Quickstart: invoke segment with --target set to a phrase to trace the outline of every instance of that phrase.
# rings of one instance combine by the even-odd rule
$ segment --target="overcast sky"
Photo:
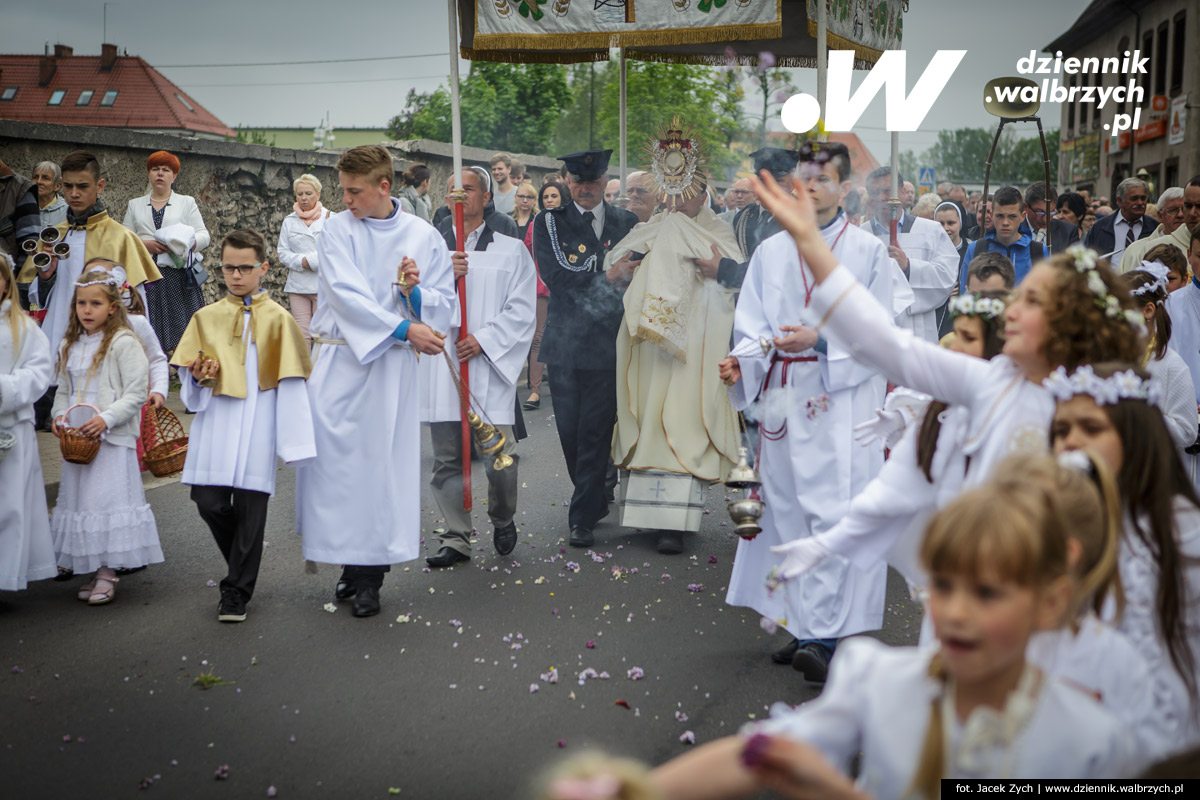
[[[146,59],[231,127],[313,127],[328,111],[333,127],[381,127],[402,108],[410,87],[429,92],[447,79],[449,40],[445,0],[300,0],[252,2],[245,0],[51,0],[3,0],[0,30],[0,53],[40,53],[45,42],[69,44],[79,54],[98,54],[103,37],[103,8],[108,7],[107,40]],[[912,0],[904,25],[910,88],[937,49],[965,49],[969,52],[918,132],[901,135],[901,148],[920,152],[933,144],[940,129],[995,125],[982,107],[982,87],[989,78],[1016,72],[1016,60],[1047,45],[1076,20],[1091,0]],[[882,92],[861,119],[857,133],[881,162],[888,158],[888,135],[884,130]],[[368,58],[393,57],[393,60],[258,67],[172,67],[178,65]],[[798,87],[815,93],[815,70],[793,70]],[[1059,105],[1050,103],[1041,110],[1046,127],[1058,127]]]

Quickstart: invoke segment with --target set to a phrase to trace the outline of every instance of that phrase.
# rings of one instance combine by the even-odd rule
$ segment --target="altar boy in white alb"
[[[268,502],[275,489],[276,456],[293,467],[315,457],[312,420],[305,381],[312,368],[303,335],[294,318],[259,286],[268,269],[265,238],[252,230],[235,230],[222,240],[221,269],[229,294],[197,311],[191,318],[173,354],[172,363],[180,369],[182,401],[196,414],[189,433],[189,444],[181,482],[191,486],[190,494],[226,561],[228,570],[221,582],[218,621],[240,622],[246,619],[246,605],[254,592],[262,554]]]
[[[474,411],[499,428],[506,440],[502,452],[510,456],[514,463],[496,470],[494,455],[482,459],[488,482],[487,512],[493,527],[493,546],[500,555],[511,553],[519,536],[514,519],[517,504],[519,456],[515,452],[516,384],[531,345],[536,319],[536,273],[530,252],[519,239],[493,231],[485,221],[484,210],[491,197],[488,171],[476,167],[463,169],[465,251],[451,253],[455,278],[465,276],[468,335],[459,343],[460,304],[456,302],[454,320],[447,334],[454,372],[444,356],[421,359],[421,420],[429,424],[434,457],[431,487],[445,520],[445,532],[438,535],[439,551],[425,560],[433,567],[446,567],[470,560],[471,514],[464,508],[462,449],[461,402],[455,381],[461,361],[467,361],[471,396],[482,406],[472,405]],[[446,236],[448,245],[456,244],[452,232]]]
[[[402,211],[390,192],[395,176],[391,154],[379,145],[353,147],[340,157],[337,166],[345,211],[328,218],[319,241],[318,307],[309,329],[314,345],[314,364],[308,385],[318,457],[298,470],[296,527],[303,539],[303,555],[310,561],[345,565],[334,596],[341,600],[354,599],[354,616],[372,616],[380,612],[379,590],[390,565],[418,557],[420,536],[420,389],[417,352],[441,359],[444,335],[452,321],[455,298],[449,254],[443,239],[429,223]]]
[[[882,467],[882,452],[855,444],[852,427],[871,418],[883,399],[886,382],[877,373],[856,363],[847,351],[817,337],[819,318],[809,305],[816,283],[808,266],[800,262],[793,240],[784,232],[767,239],[753,255],[735,311],[734,354],[720,363],[722,377],[731,383],[731,400],[740,410],[759,400],[760,448],[757,469],[762,479],[763,531],[754,540],[740,540],[726,602],[732,605],[749,606],[796,637],[772,656],[778,663],[791,663],[811,680],[821,681],[838,638],[881,627],[887,566],[881,561],[869,570],[857,569],[844,559],[829,559],[797,582],[790,582],[773,592],[765,587],[768,576],[783,560],[770,547],[828,530],[846,514],[850,501]],[[824,237],[838,257],[885,307],[892,306],[892,263],[884,246],[866,231],[850,224],[839,205],[849,188],[850,158],[845,146],[837,143],[805,144],[799,167],[802,183],[814,201]],[[767,357],[756,344],[762,337],[775,344]]]
[[[929,341],[938,342],[938,330],[951,292],[959,277],[959,254],[940,224],[903,212],[898,224],[898,247],[890,246],[890,211],[889,206],[891,167],[881,166],[867,176],[868,209],[871,215],[861,227],[879,239],[896,262],[911,290],[913,302],[903,313],[897,309],[896,324]]]

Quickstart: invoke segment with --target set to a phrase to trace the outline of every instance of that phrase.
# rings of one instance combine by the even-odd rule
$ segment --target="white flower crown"
[[[1136,271],[1145,272],[1154,279],[1152,282],[1144,284],[1131,291],[1135,297],[1161,292],[1166,292],[1169,282],[1169,268],[1159,260],[1153,261],[1143,261]]]
[[[107,273],[105,278],[97,280],[76,283],[76,287],[80,288],[101,285],[110,285],[119,287],[123,285],[124,281],[111,273]]]
[[[955,315],[980,316],[990,319],[996,318],[1003,315],[1006,307],[1004,302],[997,298],[986,298],[973,293],[969,293],[950,298],[948,310]]]
[[[1134,309],[1122,311],[1119,300],[1108,292],[1107,286],[1097,270],[1096,252],[1079,245],[1074,245],[1066,250],[1067,255],[1072,255],[1077,272],[1086,275],[1088,289],[1094,295],[1096,306],[1112,319],[1123,318],[1129,325],[1143,335],[1146,331],[1144,318],[1140,312]]]
[[[1114,404],[1123,399],[1141,400],[1157,405],[1159,401],[1159,388],[1149,380],[1143,380],[1132,369],[1118,372],[1107,378],[1101,378],[1096,375],[1091,365],[1083,365],[1069,375],[1064,367],[1060,366],[1042,383],[1056,400],[1065,401],[1083,393],[1093,398],[1098,405]]]

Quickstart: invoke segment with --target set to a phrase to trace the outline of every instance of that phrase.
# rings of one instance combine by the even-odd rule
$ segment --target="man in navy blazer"
[[[568,512],[571,547],[591,547],[594,541],[593,528],[608,511],[607,481],[612,437],[617,413],[616,384],[616,337],[624,313],[623,294],[640,260],[629,254],[605,268],[605,256],[639,221],[637,215],[603,201],[611,149],[561,155],[567,171],[567,183],[573,202],[541,212],[532,222],[535,262],[551,295],[539,359],[550,367],[549,377],[557,429],[574,490]]]
[[[1160,223],[1145,214],[1148,198],[1148,187],[1142,179],[1130,177],[1124,180],[1117,187],[1115,198],[1118,210],[1112,214],[1099,219],[1093,224],[1084,241],[1085,246],[1108,258],[1111,264],[1119,264],[1128,242],[1149,237]]]

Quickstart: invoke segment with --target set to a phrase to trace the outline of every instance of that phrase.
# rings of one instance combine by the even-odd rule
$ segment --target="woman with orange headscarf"
[[[146,286],[148,315],[164,351],[170,353],[176,346],[191,317],[205,303],[200,285],[207,276],[197,257],[210,242],[210,237],[194,198],[176,193],[172,188],[181,168],[178,157],[166,151],[157,151],[149,156],[146,163],[151,193],[130,201],[123,223],[140,237],[160,268],[162,280]]]

